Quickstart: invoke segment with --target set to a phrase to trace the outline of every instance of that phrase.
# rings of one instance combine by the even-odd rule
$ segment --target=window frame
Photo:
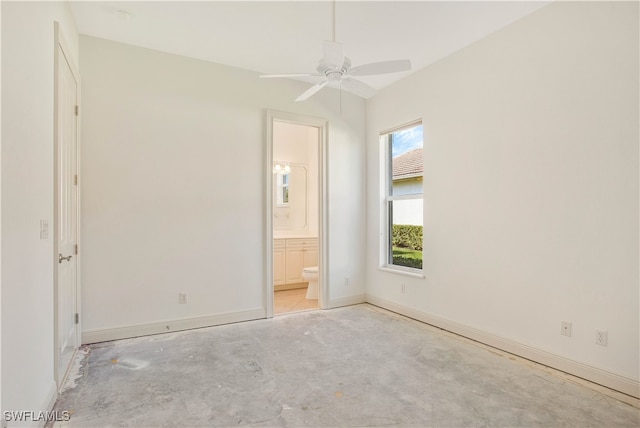
[[[289,177],[290,173],[276,173],[276,199],[275,203],[276,207],[289,207]],[[285,189],[286,191],[286,202],[285,199]]]
[[[382,202],[381,223],[380,227],[381,231],[381,258],[380,269],[386,271],[403,274],[420,278],[424,278],[424,254],[423,252],[422,268],[416,268],[393,264],[392,236],[393,218],[393,201],[419,200],[422,201],[422,218],[424,218],[424,180],[423,182],[422,192],[397,195],[393,195],[392,146],[393,143],[392,134],[401,131],[423,125],[421,119],[403,125],[386,130],[380,133],[379,137],[381,148],[381,190]],[[424,137],[423,135],[422,146],[424,150]],[[423,236],[423,249],[424,247],[424,234]]]

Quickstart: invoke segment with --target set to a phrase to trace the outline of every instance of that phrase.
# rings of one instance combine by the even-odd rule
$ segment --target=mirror
[[[280,162],[274,162],[273,199],[274,212],[273,227],[276,230],[308,230],[308,204],[307,199],[308,173],[308,169],[306,165]],[[285,171],[285,164],[288,168]]]

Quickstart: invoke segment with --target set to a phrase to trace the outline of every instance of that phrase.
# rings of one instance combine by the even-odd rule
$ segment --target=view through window
[[[418,122],[382,135],[381,140],[386,153],[386,221],[385,227],[387,265],[391,267],[400,267],[404,269],[422,269],[423,265],[423,133],[423,125]]]
[[[276,206],[287,206],[289,202],[289,173],[276,173],[276,185],[277,189],[276,198]]]

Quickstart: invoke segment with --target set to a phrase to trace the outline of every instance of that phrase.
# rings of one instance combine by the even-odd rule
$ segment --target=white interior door
[[[78,119],[77,112],[78,82],[61,46],[58,44],[57,97],[57,178],[56,182],[57,214],[56,218],[57,260],[57,350],[57,377],[60,388],[79,343],[77,307],[77,283],[78,277],[77,248],[78,226],[78,199],[77,172],[78,164],[77,151]]]

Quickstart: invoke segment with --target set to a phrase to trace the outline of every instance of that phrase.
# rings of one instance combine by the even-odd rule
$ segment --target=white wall
[[[399,225],[410,225],[423,226],[423,200],[419,199],[414,200],[399,200],[394,202],[393,207],[393,223]]]
[[[2,211],[2,201],[1,192],[2,172],[1,163],[2,157],[2,138],[0,138],[0,385],[2,384],[2,310],[2,271],[1,255],[2,229],[1,215]],[[2,104],[0,101],[0,137],[2,130]],[[2,388],[0,387],[0,412],[3,408],[2,403]],[[0,24],[2,21],[2,5],[0,2]],[[1,53],[2,33],[0,30],[0,51]],[[2,80],[2,67],[0,67],[0,83]],[[2,92],[0,84],[0,94]]]
[[[274,141],[273,144],[273,155],[274,161],[281,161],[295,163],[308,163],[309,127],[301,125],[284,122],[275,122],[273,126]],[[317,136],[316,138],[316,146],[317,144]]]
[[[551,361],[566,369],[585,373],[600,382],[618,382],[614,386],[636,394],[639,376],[638,183],[638,3],[556,2],[382,91],[367,103],[368,209],[367,299],[476,337],[526,351],[529,357]],[[421,118],[424,124],[425,280],[378,270],[381,194],[379,172],[378,132]],[[608,347],[594,345],[596,328],[609,331]],[[560,335],[560,321],[573,322],[573,336],[569,338]],[[401,293],[399,283],[406,283],[406,293]]]
[[[394,224],[409,225],[417,225],[422,226],[424,221],[423,214],[423,200],[399,200],[394,202],[393,207],[393,218]],[[421,176],[419,179],[399,180],[393,183],[393,195],[404,195],[421,193],[423,188],[423,182]]]
[[[89,341],[194,325],[177,321],[212,323],[265,316],[266,277],[264,264],[265,250],[265,150],[266,108],[329,119],[329,168],[336,173],[329,174],[329,248],[331,272],[329,283],[331,299],[364,299],[364,228],[365,108],[363,99],[343,93],[343,115],[339,114],[338,91],[326,90],[304,103],[292,102],[309,85],[293,81],[259,79],[256,73],[83,36],[80,49],[83,71],[82,162],[83,340]],[[178,305],[178,292],[188,292],[189,304]],[[350,288],[342,285],[346,270],[353,271]]]
[[[44,218],[53,227],[53,175],[54,21],[59,21],[72,55],[78,59],[78,36],[68,4],[57,2],[2,2],[2,193],[2,291],[2,411],[46,410],[55,395],[54,373],[53,300],[53,249],[52,230],[48,240],[39,240],[39,221]]]
[[[421,175],[419,178],[399,180],[393,181],[393,195],[400,195],[417,194],[423,192],[423,183]]]

